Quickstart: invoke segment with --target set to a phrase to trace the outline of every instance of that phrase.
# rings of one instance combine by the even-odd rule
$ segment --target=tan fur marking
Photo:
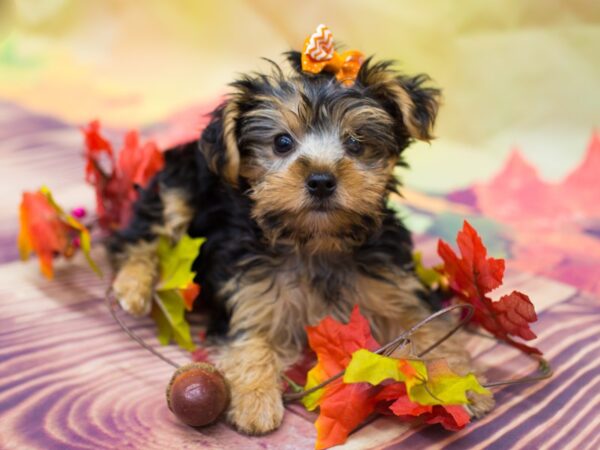
[[[187,196],[184,191],[177,189],[171,189],[161,186],[160,193],[161,201],[163,205],[163,223],[159,225],[155,225],[152,230],[156,234],[167,236],[174,241],[177,241],[186,231],[193,217],[194,211],[190,206]]]
[[[123,309],[133,315],[140,316],[149,314],[152,304],[152,298],[154,287],[158,277],[157,240],[151,242],[141,241],[135,244],[128,245],[120,258],[119,270],[113,283],[113,290]],[[163,206],[163,223],[152,228],[153,233],[167,237],[175,243],[185,233],[193,215],[193,211],[183,192],[177,189],[168,189],[161,186],[161,199]]]
[[[369,73],[367,81],[368,85],[376,86],[380,89],[387,91],[395,99],[398,106],[401,110],[403,121],[411,137],[425,141],[429,141],[433,138],[432,133],[432,121],[428,130],[422,130],[418,122],[417,124],[414,114],[415,104],[406,89],[400,84],[396,73],[391,70],[379,70],[374,72]],[[437,110],[431,112],[434,117]]]
[[[280,240],[282,233],[296,243],[302,242],[309,253],[347,250],[349,245],[356,245],[361,242],[344,240],[339,232],[360,225],[360,215],[367,215],[376,221],[380,219],[375,212],[381,210],[381,203],[385,195],[387,182],[392,173],[395,161],[391,159],[377,167],[364,167],[358,162],[346,158],[328,165],[318,161],[298,159],[283,170],[268,173],[254,185],[250,195],[255,202],[252,215],[263,228],[266,236],[274,243]],[[305,189],[306,177],[313,171],[331,171],[336,177],[339,186],[333,199],[337,207],[326,214],[310,210],[310,199]],[[265,222],[272,213],[279,215],[281,223],[279,227],[265,226]]]
[[[383,281],[372,278],[360,276],[357,281],[357,291],[363,294],[358,299],[358,303],[370,319],[374,335],[378,341],[383,343],[388,342],[431,314],[424,304],[413,292],[421,287],[415,277],[396,273],[381,274],[392,282]],[[426,355],[427,358],[445,357],[456,372],[465,373],[470,371],[470,357],[462,344],[463,338],[456,334]],[[441,318],[421,328],[414,334],[412,339],[414,351],[418,353],[424,350],[434,343],[451,328],[454,322],[446,318]]]
[[[233,185],[237,187],[239,173],[240,157],[235,132],[236,121],[239,114],[237,103],[232,100],[227,103],[223,112],[223,130],[226,154],[225,165],[223,175],[226,180]]]
[[[338,302],[327,302],[314,288],[310,280],[311,269],[310,260],[298,260],[298,254],[293,253],[286,259],[274,261],[245,273],[229,283],[222,294],[227,295],[232,315],[230,325],[230,336],[245,336],[226,350],[219,363],[224,372],[231,370],[229,381],[237,386],[232,397],[240,396],[238,401],[233,403],[228,414],[229,419],[244,431],[254,433],[268,430],[280,421],[279,404],[273,400],[278,388],[279,372],[296,359],[305,344],[305,326],[317,324],[326,314],[346,323],[354,305],[358,303],[364,316],[370,321],[374,335],[381,344],[388,342],[429,315],[430,311],[414,292],[421,287],[415,277],[397,269],[382,273],[386,281],[376,279],[350,271],[349,281]],[[455,335],[427,354],[426,358],[446,358],[454,371],[462,375],[473,371],[469,355],[463,346],[464,337]],[[417,353],[427,348],[446,334],[454,322],[446,318],[438,320],[422,328],[412,336],[412,345],[404,350]],[[469,412],[475,416],[483,414],[493,407],[493,399],[475,396]],[[265,418],[265,411],[273,415],[272,421]]]
[[[129,313],[135,316],[141,316],[149,314],[151,308],[153,288],[158,275],[158,263],[156,253],[156,241],[152,242],[141,242],[134,245],[127,246],[125,253],[126,257],[117,274],[112,286],[115,294],[122,308]]]
[[[231,396],[231,402],[226,414],[228,421],[241,431],[248,434],[263,434],[278,428],[283,418],[284,410],[281,396],[280,377],[283,367],[272,345],[262,337],[250,335],[236,340],[225,347],[219,355],[215,363],[224,375],[230,388]]]

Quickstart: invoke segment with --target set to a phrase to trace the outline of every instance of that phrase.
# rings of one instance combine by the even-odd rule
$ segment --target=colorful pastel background
[[[502,389],[500,413],[454,437],[417,430],[393,432],[386,421],[363,439],[362,445],[395,446],[404,441],[413,448],[487,447],[493,435],[499,448],[597,448],[599,431],[596,413],[587,411],[600,391],[590,380],[598,379],[598,348],[600,281],[600,115],[600,6],[596,0],[458,0],[356,0],[322,1],[229,0],[219,1],[173,0],[0,0],[0,367],[0,448],[107,448],[118,443],[123,447],[163,448],[193,443],[219,449],[219,442],[230,442],[228,448],[303,448],[311,445],[311,424],[287,419],[287,427],[274,437],[262,440],[242,438],[223,425],[196,436],[172,422],[153,433],[157,418],[167,421],[162,398],[156,400],[156,415],[126,405],[77,396],[78,388],[94,382],[90,374],[97,369],[106,384],[135,403],[161,385],[162,379],[152,371],[156,365],[118,333],[98,301],[106,282],[96,281],[77,265],[61,267],[53,284],[40,279],[35,263],[17,264],[18,203],[22,192],[47,184],[63,206],[93,205],[93,191],[84,184],[81,126],[98,117],[118,149],[125,129],[139,128],[145,137],[156,139],[161,146],[195,136],[237,73],[267,67],[260,57],[281,61],[281,52],[298,48],[319,23],[328,24],[338,42],[381,58],[395,59],[403,72],[426,72],[445,92],[434,142],[412,146],[405,155],[412,168],[398,172],[405,184],[404,198],[391,201],[415,232],[417,244],[433,262],[437,236],[451,242],[465,217],[480,231],[493,254],[507,258],[514,285],[527,292],[528,285],[540,314],[540,346],[557,366],[557,385]],[[72,365],[59,362],[74,349],[71,339],[123,352],[87,350],[97,365],[72,358]],[[523,361],[479,348],[488,367]],[[539,440],[528,435],[528,429],[549,429],[548,421],[562,432]],[[110,338],[79,335],[96,326],[115,334]],[[146,372],[136,375],[130,361],[139,362]],[[119,427],[108,407],[131,428]],[[50,334],[54,344],[38,349]],[[149,382],[136,390],[126,383]],[[46,312],[53,318],[45,325],[40,317]],[[544,413],[546,407],[558,412],[551,418]],[[138,327],[152,335],[149,322]],[[289,436],[309,436],[304,440],[288,440]],[[114,370],[100,371],[101,361]]]

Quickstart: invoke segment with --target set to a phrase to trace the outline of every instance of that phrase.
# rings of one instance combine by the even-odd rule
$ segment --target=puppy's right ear
[[[429,86],[430,78],[423,74],[411,77],[399,73],[392,69],[392,62],[386,61],[373,64],[369,57],[362,66],[357,77],[357,83],[367,88],[370,93],[388,109],[397,120],[398,125],[403,127],[410,138],[426,141],[433,139],[432,133],[438,110],[441,94],[439,89]]]
[[[217,108],[212,114],[212,119],[201,135],[200,144],[200,150],[203,154],[211,171],[220,176],[227,182],[234,186],[238,185],[240,158],[236,132],[237,120],[240,114],[237,102],[233,97]]]

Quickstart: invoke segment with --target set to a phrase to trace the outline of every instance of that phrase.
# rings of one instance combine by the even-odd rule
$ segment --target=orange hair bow
[[[301,58],[302,70],[311,73],[317,74],[323,71],[329,72],[335,74],[337,80],[346,86],[351,86],[355,81],[361,66],[365,58],[362,52],[354,50],[346,51],[340,54],[334,50],[332,33],[326,25],[321,24],[317,28],[315,32],[305,40]]]

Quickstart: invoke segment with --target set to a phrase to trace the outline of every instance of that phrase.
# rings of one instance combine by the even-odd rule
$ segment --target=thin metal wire
[[[112,317],[126,334],[144,348],[168,364],[169,364],[175,368],[179,368],[181,366],[149,345],[131,329],[118,317],[117,310],[117,301],[111,288],[109,288],[106,293],[105,299]]]
[[[420,357],[432,350],[450,337],[469,321],[473,314],[474,309],[471,305],[465,304],[458,304],[450,306],[438,311],[422,320],[387,344],[374,351],[374,353],[388,356],[394,352],[398,347],[410,341],[409,337],[420,328],[432,321],[454,310],[459,309],[466,310],[467,314],[445,335],[429,347],[417,355]],[[345,369],[315,386],[310,389],[291,393],[283,394],[284,401],[292,401],[297,400],[322,388],[343,376],[345,372]]]
[[[467,310],[466,314],[449,332],[416,356],[421,357],[435,348],[454,334],[470,320],[474,312],[474,308],[467,304],[458,304],[450,306],[438,311],[419,322],[387,344],[378,349],[373,353],[382,354],[388,356],[401,346],[411,343],[410,336],[419,329],[432,321],[457,309]],[[111,287],[106,292],[105,299],[109,310],[113,318],[125,333],[142,347],[163,361],[175,368],[182,366],[149,345],[120,319],[117,312],[117,302]],[[515,384],[537,382],[551,377],[553,372],[548,362],[541,358],[536,358],[538,365],[537,371],[541,374],[537,376],[528,376],[515,379],[486,383],[483,387],[490,388]],[[343,376],[346,371],[342,371],[310,389],[284,394],[283,398],[285,402],[295,401],[320,389]]]

